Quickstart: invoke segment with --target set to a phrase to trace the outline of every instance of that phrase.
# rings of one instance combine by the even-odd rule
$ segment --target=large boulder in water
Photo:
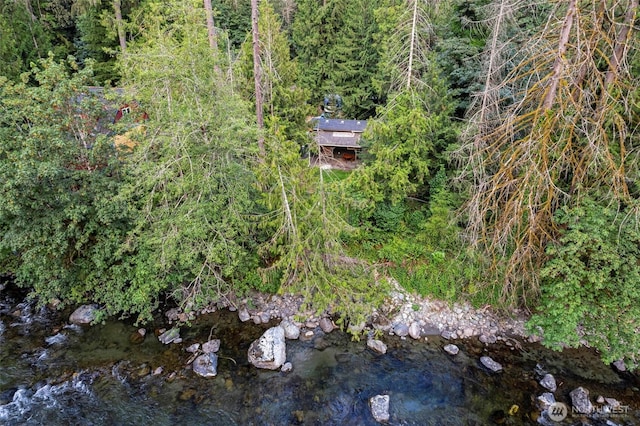
[[[384,423],[388,422],[390,418],[389,407],[390,403],[390,399],[389,395],[377,395],[369,399],[370,407],[372,415],[377,423]]]
[[[200,376],[205,377],[215,377],[217,374],[218,357],[215,353],[211,352],[199,356],[194,360],[192,368],[194,372]]]
[[[275,370],[281,367],[286,362],[286,346],[284,329],[280,325],[269,329],[258,339],[251,343],[248,352],[248,361],[256,367],[266,369]]]
[[[83,305],[78,308],[71,314],[69,318],[69,322],[73,324],[84,325],[90,324],[95,321],[97,314],[99,311],[98,307],[94,305]]]

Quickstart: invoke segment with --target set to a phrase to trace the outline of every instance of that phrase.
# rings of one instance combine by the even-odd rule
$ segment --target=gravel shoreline
[[[395,288],[382,309],[371,311],[367,323],[358,326],[350,325],[350,331],[355,332],[370,333],[377,331],[387,334],[420,339],[430,336],[439,335],[446,339],[462,339],[475,338],[488,345],[502,340],[509,344],[518,344],[519,340],[530,342],[539,342],[540,338],[527,332],[525,328],[526,316],[522,311],[514,311],[511,317],[496,313],[488,305],[477,309],[468,303],[451,303],[410,294],[402,289],[397,283],[391,282]],[[245,298],[224,300],[201,310],[197,314],[207,314],[223,308],[236,311],[241,322],[251,321],[257,324],[265,324],[275,320],[297,326],[303,335],[323,325],[322,329],[329,328],[326,321],[331,319],[331,313],[319,316],[311,311],[302,311],[303,296],[289,294],[281,295],[273,295],[257,293]],[[195,318],[175,309],[171,309],[165,314],[171,322],[182,322]],[[332,328],[336,328],[332,321]]]

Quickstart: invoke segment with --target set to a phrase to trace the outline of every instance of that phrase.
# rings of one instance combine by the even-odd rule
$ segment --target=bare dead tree
[[[637,46],[638,38],[633,36],[638,4],[638,0],[614,1],[549,1],[554,7],[547,23],[527,45],[527,54],[500,83],[512,89],[513,100],[509,105],[501,98],[502,105],[489,98],[492,68],[490,64],[479,109],[470,121],[470,134],[464,147],[471,187],[467,208],[469,237],[474,244],[485,249],[493,258],[497,269],[503,264],[503,296],[507,302],[522,302],[538,294],[537,273],[546,258],[544,249],[560,235],[553,217],[560,205],[578,205],[584,195],[605,194],[606,198],[615,201],[629,200],[627,163],[637,161],[635,152],[630,145],[629,117],[631,113],[630,95],[638,86],[638,76],[631,75],[627,61],[628,52]]]
[[[258,0],[251,0],[252,39],[253,48],[254,79],[256,111],[256,120],[259,132],[258,141],[258,145],[261,159],[264,160],[266,153],[265,154],[264,137],[261,131],[264,129],[263,104],[261,77],[262,71],[260,61],[260,42],[258,24],[259,15],[258,4]]]

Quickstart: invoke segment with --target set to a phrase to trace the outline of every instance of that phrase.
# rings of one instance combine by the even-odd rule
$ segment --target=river
[[[617,372],[599,361],[597,354],[587,349],[553,352],[535,344],[527,344],[518,349],[502,344],[484,346],[475,339],[456,341],[461,351],[454,357],[441,349],[448,342],[436,335],[420,342],[382,336],[389,350],[384,356],[367,349],[364,341],[354,342],[346,335],[338,331],[325,335],[318,329],[311,339],[287,341],[287,358],[294,366],[290,373],[257,370],[247,362],[247,350],[251,342],[262,334],[268,326],[240,322],[235,313],[224,311],[200,316],[190,327],[181,327],[182,344],[162,345],[155,336],[154,330],[168,326],[160,319],[149,327],[144,342],[133,342],[137,327],[125,320],[111,320],[89,327],[70,326],[66,322],[69,312],[35,308],[14,292],[5,291],[0,294],[0,424],[7,425],[316,425],[375,425],[369,406],[369,398],[379,394],[389,395],[391,425],[508,425],[535,424],[540,411],[536,404],[536,397],[546,391],[539,384],[534,372],[537,363],[554,375],[558,383],[557,400],[569,403],[569,391],[579,386],[586,387],[595,406],[598,395],[617,399],[626,408],[624,413],[603,414],[594,420],[571,415],[560,424],[629,425],[640,424],[640,381],[637,375]],[[191,354],[184,349],[194,342],[204,343],[210,337],[222,339],[217,377],[206,379],[195,375],[187,364]],[[478,361],[481,355],[489,355],[505,367],[500,373],[490,373]]]

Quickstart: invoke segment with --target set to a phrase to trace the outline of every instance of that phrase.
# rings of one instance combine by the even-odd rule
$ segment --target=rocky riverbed
[[[381,423],[411,425],[569,424],[614,425],[640,424],[640,381],[637,376],[600,363],[597,353],[587,348],[552,352],[531,341],[523,330],[524,319],[502,319],[488,310],[415,298],[397,291],[383,312],[372,312],[371,322],[362,326],[362,341],[352,341],[349,335],[337,330],[331,316],[300,312],[300,297],[258,295],[209,307],[191,318],[177,309],[169,309],[156,322],[140,327],[125,321],[108,320],[97,325],[74,325],[90,321],[94,307],[84,307],[78,311],[35,310],[32,304],[17,300],[0,302],[0,421],[4,424],[40,424],[33,419],[48,419],[48,424],[205,424],[209,425],[316,424],[374,425]]]

